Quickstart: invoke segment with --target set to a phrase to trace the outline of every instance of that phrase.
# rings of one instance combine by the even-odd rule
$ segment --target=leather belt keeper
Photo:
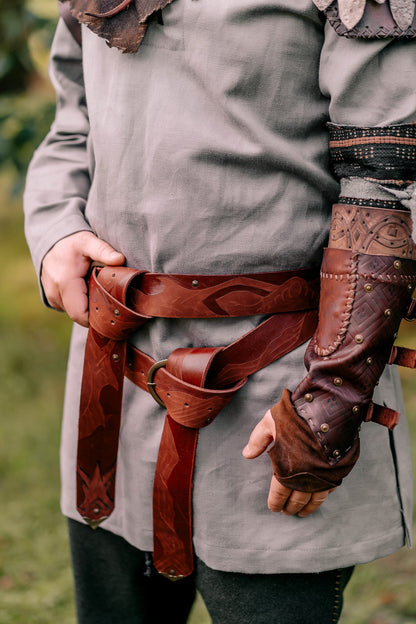
[[[318,269],[244,275],[201,276],[153,274],[124,267],[93,268],[89,281],[90,325],[86,345],[81,395],[77,465],[77,510],[94,529],[113,512],[115,497],[115,480],[124,375],[152,396],[167,410],[155,475],[153,508],[154,524],[154,564],[161,573],[173,579],[189,575],[193,570],[191,490],[198,430],[211,422],[246,382],[248,376],[281,357],[309,339],[316,328],[319,291]],[[167,359],[159,362],[132,346],[127,339],[154,316],[174,318],[223,318],[271,313],[265,321],[227,347],[216,347],[176,349]]]

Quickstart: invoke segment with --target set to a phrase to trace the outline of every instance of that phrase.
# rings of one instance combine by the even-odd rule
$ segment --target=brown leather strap
[[[198,436],[198,430],[184,427],[177,423],[167,414],[162,435],[154,481],[153,496],[153,562],[158,572],[172,580],[177,580],[190,575],[193,570],[192,519],[192,479]]]
[[[390,355],[389,364],[395,364],[404,367],[413,369],[416,368],[416,350],[408,348],[396,346],[393,346],[392,350]]]
[[[365,423],[371,421],[386,427],[392,431],[398,423],[400,418],[400,413],[387,407],[388,406],[382,406],[371,402],[368,409],[366,416],[364,419]]]
[[[90,281],[90,328],[86,346],[81,400],[77,468],[77,507],[84,519],[93,527],[109,516],[114,507],[116,466],[121,409],[121,398],[124,374],[166,406],[168,411],[161,443],[161,453],[155,477],[155,556],[160,571],[170,576],[185,576],[192,570],[191,496],[190,492],[198,429],[209,424],[245,383],[248,376],[303,343],[312,335],[317,323],[317,291],[310,271],[261,274],[254,276],[166,276],[145,273],[122,267],[114,268],[93,269]],[[194,316],[210,313],[211,317],[234,316],[237,309],[241,315],[258,314],[270,309],[273,300],[276,313],[246,335],[225,348],[178,349],[161,365],[142,352],[126,344],[126,339],[151,317],[148,310],[168,311],[176,317],[183,298],[188,312],[194,307]],[[289,301],[296,311],[278,314],[279,309],[287,310]],[[247,307],[237,301],[246,297]]]
[[[261,273],[245,275],[186,275],[140,272],[131,284],[129,294],[129,306],[139,313],[150,317],[179,318],[199,318],[234,317],[309,309],[316,304],[319,291],[318,271],[313,269],[304,270]],[[118,274],[106,270],[104,287],[111,292],[114,280],[118,279]]]
[[[153,491],[153,520],[154,542],[153,561],[157,570],[171,579],[177,579],[191,574],[193,569],[192,524],[192,480],[198,436],[198,429],[181,425],[167,414],[161,439],[155,475]],[[215,348],[205,349],[177,349],[169,358],[167,364],[178,378],[195,386],[203,386],[212,361],[219,349]],[[188,404],[184,406],[186,411],[192,407]]]
[[[97,268],[90,279],[90,326],[86,344],[82,384],[78,438],[77,469],[77,508],[82,517],[94,528],[114,510],[115,480],[126,348],[126,338],[146,320],[126,307],[126,295],[131,282],[139,272],[128,269],[119,272],[119,278],[105,295],[103,290],[96,287]]]
[[[157,570],[166,576],[176,579],[190,574],[193,568],[191,490],[193,469],[198,433],[193,427],[201,427],[210,424],[219,411],[210,401],[204,400],[201,405],[194,402],[194,395],[179,392],[175,406],[175,391],[170,388],[166,395],[166,402],[171,402],[163,431],[155,476],[153,517],[155,542],[154,547],[154,563]],[[228,383],[235,383],[236,379],[243,379],[231,388],[228,401],[245,382],[248,375],[300,345],[312,335],[317,323],[317,315],[315,311],[272,316],[268,321],[280,321],[278,337],[274,337],[270,330],[272,326],[267,321],[235,343],[224,349],[178,349],[172,353],[167,362],[168,367],[172,357],[175,361],[175,372],[182,381],[192,380],[193,384],[201,385],[200,392],[207,393],[207,389],[202,387],[207,379],[217,379],[219,387],[225,385],[221,375],[221,368],[217,368],[217,362],[227,374]],[[260,357],[264,347],[263,340],[267,336],[272,336],[273,348],[265,357]],[[227,351],[237,358],[227,363]],[[156,393],[165,399],[165,393],[159,388]],[[188,362],[196,359],[198,363],[196,367]],[[197,368],[200,372],[198,380],[194,372]],[[188,441],[184,446],[182,436]],[[241,361],[237,356],[241,352]],[[252,349],[247,349],[249,342]],[[211,369],[217,372],[210,374]],[[162,368],[159,375],[163,376]]]

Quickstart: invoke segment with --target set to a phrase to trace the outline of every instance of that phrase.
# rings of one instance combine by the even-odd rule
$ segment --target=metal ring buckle
[[[147,384],[148,390],[151,395],[158,404],[162,407],[166,409],[166,405],[162,400],[157,394],[155,389],[156,383],[153,382],[153,378],[155,373],[158,369],[163,367],[166,368],[167,360],[168,359],[164,359],[154,363],[149,370],[147,374]]]

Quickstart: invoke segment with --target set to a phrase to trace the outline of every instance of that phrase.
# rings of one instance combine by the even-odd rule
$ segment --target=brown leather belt
[[[90,323],[86,346],[81,396],[77,467],[77,510],[94,529],[114,510],[116,468],[124,376],[152,395],[167,411],[159,452],[155,476],[153,505],[154,527],[154,564],[161,573],[173,579],[189,575],[193,570],[191,493],[193,468],[199,428],[208,425],[246,382],[249,375],[271,363],[309,339],[316,328],[319,287],[318,270],[304,269],[297,271],[236,275],[175,275],[150,273],[123,267],[93,268],[89,283]],[[159,362],[127,343],[127,339],[143,324],[154,317],[177,318],[223,318],[271,313],[267,319],[227,347],[178,348],[165,360]]]

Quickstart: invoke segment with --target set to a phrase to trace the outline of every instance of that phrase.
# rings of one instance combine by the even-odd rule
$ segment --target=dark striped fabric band
[[[337,178],[364,177],[394,185],[407,185],[416,180],[416,124],[405,124],[381,127],[363,128],[351,126],[343,126],[330,123],[328,126],[330,138],[329,146],[332,164]]]
[[[359,206],[385,209],[396,210],[407,210],[400,201],[378,199],[360,198],[354,198],[341,195],[338,200],[338,204]]]

